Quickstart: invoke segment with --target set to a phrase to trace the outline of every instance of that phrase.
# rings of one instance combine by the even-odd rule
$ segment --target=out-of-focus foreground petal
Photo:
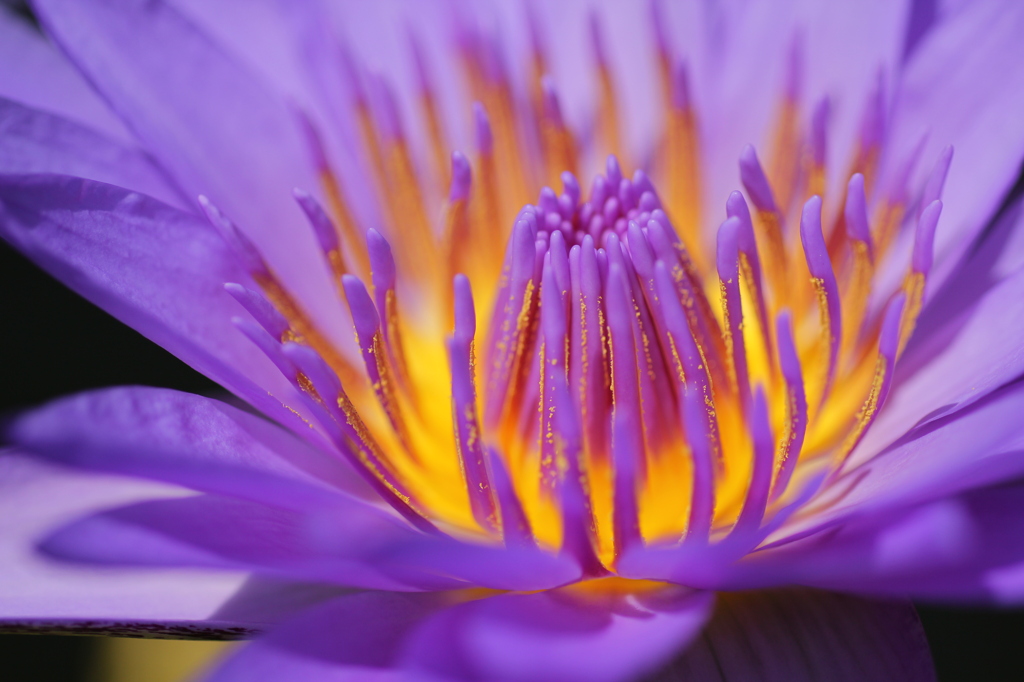
[[[718,597],[715,612],[704,632],[684,654],[645,682],[864,682],[871,681],[932,682],[936,679],[926,638],[916,613],[910,603],[877,601],[806,589],[789,589],[770,591],[723,594]]]
[[[12,450],[0,451],[0,570],[0,631],[41,631],[132,634],[175,637],[230,638],[250,635],[325,597],[323,587],[251,581],[245,574],[117,569],[98,571],[58,564],[37,554],[34,546],[41,535],[61,523],[101,508],[137,501],[181,496],[181,488],[135,480],[71,471],[43,463]]]
[[[274,418],[310,432],[283,404],[300,405],[301,399],[273,364],[231,324],[231,317],[245,312],[223,288],[225,282],[247,283],[249,279],[220,235],[205,221],[128,190],[88,180],[48,174],[0,177],[0,234],[58,280]]]
[[[314,191],[319,186],[293,113],[265,82],[235,60],[167,3],[132,0],[91,0],[87,1],[41,0],[34,5],[44,27],[152,154],[170,171],[179,185],[191,196],[206,195],[252,237],[280,278],[333,340],[347,341],[339,315],[331,313],[334,296],[315,241],[290,193],[295,186]]]
[[[237,654],[211,676],[210,681],[277,680],[281,675],[320,680],[391,679],[414,680],[581,680],[594,681],[628,680],[659,666],[698,635],[712,608],[711,594],[685,590],[669,595],[654,592],[632,598],[613,594],[584,596],[564,590],[529,594],[510,594],[478,599],[468,592],[433,595],[394,595],[371,593],[342,597],[302,615]],[[398,677],[387,677],[387,667],[398,668]],[[476,599],[455,605],[456,600]]]

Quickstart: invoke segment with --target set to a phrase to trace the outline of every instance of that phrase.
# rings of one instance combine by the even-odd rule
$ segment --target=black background
[[[0,413],[36,404],[69,392],[110,385],[137,384],[168,387],[208,395],[218,393],[218,387],[173,356],[63,287],[0,241],[0,409]],[[1024,681],[1024,610],[1003,611],[955,609],[921,605],[919,609],[942,682]],[[0,635],[0,678],[6,682],[90,682],[88,674],[96,652],[96,639],[85,637]]]

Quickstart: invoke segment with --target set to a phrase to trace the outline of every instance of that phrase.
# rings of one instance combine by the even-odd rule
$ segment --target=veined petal
[[[172,637],[231,638],[246,636],[265,628],[319,598],[320,590],[291,584],[250,581],[244,572],[221,573],[114,569],[100,571],[58,564],[37,554],[34,546],[41,535],[56,525],[101,508],[138,501],[180,496],[182,489],[165,485],[71,471],[53,466],[12,450],[0,451],[0,565],[0,631],[42,631],[129,634]]]
[[[191,209],[191,202],[184,201],[162,170],[155,166],[151,159],[136,148],[110,138],[101,133],[64,118],[5,99],[0,98],[0,174],[52,173],[82,177],[128,188],[153,197],[177,208]]]
[[[315,242],[290,194],[293,187],[316,189],[317,183],[295,118],[282,99],[246,68],[240,65],[177,11],[165,3],[134,0],[93,0],[87,1],[41,0],[34,5],[46,30],[147,148],[190,196],[205,195],[242,227],[265,254],[271,266],[331,338],[345,342],[340,316],[332,313],[333,294]]]
[[[346,489],[370,495],[344,462],[312,447],[269,422],[213,400],[171,390],[139,387],[104,389],[63,399],[17,417],[7,428],[5,436],[19,446],[57,462],[81,468],[143,477],[269,504],[288,509],[322,508],[347,502]]]
[[[224,282],[248,282],[248,278],[221,237],[204,221],[131,191],[93,181],[50,174],[0,177],[0,235],[72,289],[282,423],[312,433],[285,405],[301,405],[297,392],[263,354],[231,325],[231,317],[244,311],[223,289]]]
[[[703,682],[813,682],[823,680],[850,682],[865,680],[899,680],[907,682],[932,682],[936,679],[927,642],[918,617],[910,603],[903,601],[876,601],[806,589],[720,594],[713,615],[703,635],[684,654],[648,681],[699,680]]]

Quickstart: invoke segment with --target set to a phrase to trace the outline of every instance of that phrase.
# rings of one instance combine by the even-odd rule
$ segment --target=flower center
[[[685,67],[673,67],[661,40],[657,52],[664,93],[664,143],[651,165],[667,193],[661,197],[645,170],[626,175],[613,154],[585,197],[574,173],[584,155],[564,119],[539,46],[533,53],[534,84],[524,118],[493,46],[479,35],[461,45],[461,58],[473,95],[477,151],[472,161],[456,151],[447,167],[437,109],[421,55],[421,107],[434,176],[450,184],[440,226],[429,221],[429,183],[417,172],[389,88],[373,80],[374,107],[355,66],[353,108],[368,165],[392,241],[369,229],[364,240],[312,125],[303,118],[330,214],[308,195],[297,193],[351,314],[362,367],[324,337],[240,233],[207,203],[210,218],[234,244],[263,293],[228,286],[259,323],[238,322],[304,394],[307,404],[300,408],[395,508],[422,529],[573,552],[593,575],[614,568],[617,557],[637,543],[712,542],[732,534],[756,532],[825,477],[837,474],[876,416],[920,309],[941,202],[935,201],[950,158],[945,155],[921,197],[912,263],[901,287],[884,290],[877,275],[907,217],[910,158],[903,173],[879,182],[881,88],[872,96],[842,196],[825,197],[827,99],[805,119],[792,82],[780,97],[768,173],[749,145],[740,156],[740,177],[754,211],[738,191],[729,196],[713,248],[704,237],[699,148],[700,118],[690,99]],[[615,89],[595,22],[594,41],[601,101],[600,144],[614,152],[619,144]],[[563,191],[542,188],[537,203],[521,207],[527,188],[558,178]],[[487,328],[477,331],[476,310],[490,310]]]

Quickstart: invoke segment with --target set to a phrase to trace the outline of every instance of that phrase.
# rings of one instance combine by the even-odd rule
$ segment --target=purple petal
[[[436,614],[418,628],[403,650],[404,667],[441,677],[503,681],[581,681],[594,682],[635,679],[663,663],[697,636],[710,613],[713,601],[710,593],[671,588],[639,595],[586,595],[561,591],[503,595],[466,603]]]
[[[948,310],[940,325],[934,318],[927,335],[910,348],[897,367],[891,395],[864,440],[851,456],[850,464],[862,464],[906,432],[913,425],[918,426],[965,408],[1024,372],[1024,356],[1020,352],[1020,339],[1024,334],[1024,271],[1019,271],[988,291],[979,301],[963,310]]]
[[[18,66],[0,70],[0,95],[28,106],[57,114],[90,127],[122,142],[128,142],[133,139],[128,130],[91,87],[58,50],[27,22],[15,16],[4,7],[0,11],[0,63]]]
[[[86,178],[124,187],[146,194],[178,208],[191,208],[191,202],[183,201],[178,190],[173,187],[163,172],[141,151],[67,119],[0,98],[0,173],[56,173]]]
[[[272,681],[290,679],[323,682],[374,682],[388,680],[410,679],[392,668],[404,639],[410,630],[431,613],[448,605],[452,600],[452,596],[427,594],[408,594],[381,592],[365,592],[340,597],[307,611],[248,646],[239,650],[210,675],[207,682],[235,682]]]
[[[653,682],[688,680],[731,682],[791,682],[893,680],[908,682],[935,682],[935,674],[928,645],[918,617],[910,603],[877,601],[805,589],[722,594],[705,632],[685,653],[657,674],[647,679]]]
[[[917,426],[865,464],[848,469],[803,510],[800,516],[782,528],[771,541],[797,538],[857,516],[926,502],[968,490],[1020,477],[1024,471],[1024,458],[1019,457],[1024,445],[1024,430],[1018,418],[1024,408],[1024,384],[1015,382],[962,410]]]
[[[1017,484],[972,491],[964,494],[898,510],[888,510],[864,515],[827,532],[758,552],[734,571],[726,583],[745,587],[777,583],[785,581],[847,591],[961,602],[1022,603],[1024,594],[1024,486]]]
[[[340,461],[308,445],[269,422],[216,401],[172,390],[139,387],[106,389],[62,399],[16,418],[6,431],[7,438],[25,448],[60,463],[105,472],[138,476],[295,509],[317,508],[341,503],[347,490],[368,494],[350,469]]]
[[[117,570],[98,571],[58,564],[35,553],[35,541],[49,529],[72,518],[114,505],[181,495],[180,489],[147,482],[68,471],[9,450],[0,452],[0,575],[0,630],[40,630],[152,635],[178,637],[239,637],[263,629],[316,598],[317,591],[281,583],[259,587],[242,573],[226,573]]]
[[[298,125],[283,101],[249,70],[237,62],[167,3],[40,0],[34,7],[45,29],[189,196],[206,195],[250,235],[287,287],[301,300],[329,338],[347,340],[340,315],[333,313],[334,295],[313,236],[291,196],[292,187],[313,189],[318,186]]]
[[[311,528],[304,516],[296,512],[235,499],[204,495],[185,498],[144,502],[104,512],[69,523],[47,537],[40,546],[47,555],[62,560],[106,566],[138,566],[249,571],[273,578],[398,591],[415,591],[418,587],[387,577],[362,558],[383,546],[411,534],[381,515],[349,508],[344,523],[329,530]],[[344,546],[345,555],[323,552],[314,536],[315,532],[331,532],[333,542]]]
[[[936,269],[930,281],[933,288],[945,278],[982,228],[1016,178],[1024,151],[1024,126],[1005,112],[1019,110],[1024,104],[1024,61],[1020,60],[1019,36],[1024,27],[1024,6],[1011,1],[966,6],[947,21],[941,22],[922,40],[909,61],[894,107],[892,160],[904,159],[923,133],[929,134],[923,157],[930,164],[948,144],[957,149],[942,196],[946,206],[936,239]],[[920,171],[930,172],[928,163]]]
[[[230,323],[243,310],[222,287],[225,282],[250,282],[223,240],[205,221],[124,189],[87,180],[45,174],[0,177],[0,235],[72,289],[276,419],[299,430],[311,431],[281,404],[301,405],[297,392],[264,355]]]

